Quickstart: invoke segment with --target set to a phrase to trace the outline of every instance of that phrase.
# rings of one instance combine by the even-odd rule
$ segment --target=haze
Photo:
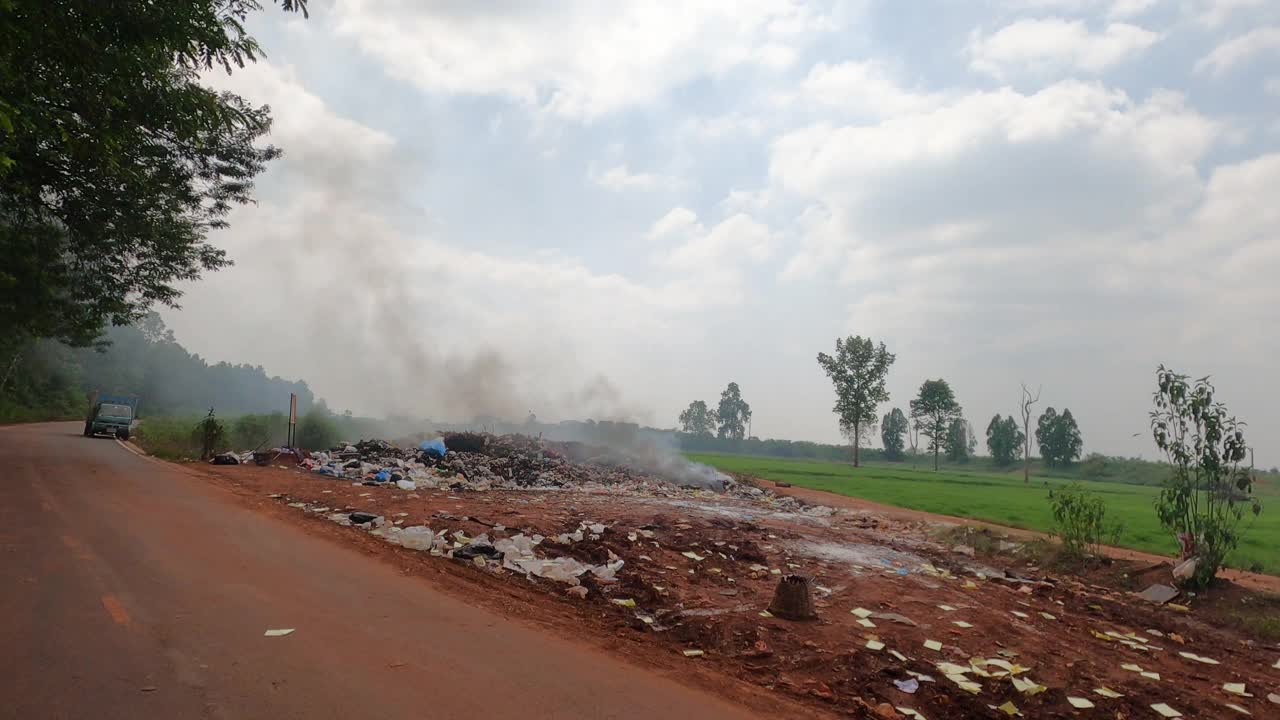
[[[947,378],[979,434],[993,413],[1015,414],[1020,381],[1044,387],[1041,408],[1072,409],[1090,452],[1154,457],[1146,421],[1157,363],[1217,379],[1221,399],[1248,422],[1260,465],[1278,464],[1276,277],[1280,276],[1280,5],[1259,0],[1061,0],[911,3],[680,2],[415,3],[392,0],[313,0],[308,22],[276,12],[256,13],[250,30],[271,54],[232,76],[210,73],[209,82],[271,105],[283,157],[258,181],[258,204],[235,210],[228,230],[214,237],[240,264],[187,287],[182,310],[164,313],[180,342],[209,359],[262,364],[270,373],[303,378],[336,409],[440,418],[490,414],[629,419],[669,427],[691,399],[715,400],[728,381],[738,381],[754,411],[753,435],[826,441],[838,439],[831,387],[814,359],[841,335],[867,334],[897,352],[884,411],[906,405],[924,378]]]

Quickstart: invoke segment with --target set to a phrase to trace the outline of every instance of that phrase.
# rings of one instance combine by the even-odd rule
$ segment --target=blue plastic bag
[[[384,469],[375,474],[374,479],[378,482],[386,482],[390,481],[391,477],[391,471]]]
[[[420,444],[419,449],[431,457],[440,458],[445,456],[447,449],[443,438],[438,437],[433,439],[424,441]]]

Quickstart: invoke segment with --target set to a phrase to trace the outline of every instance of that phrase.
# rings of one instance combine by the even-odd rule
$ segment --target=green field
[[[1045,483],[1052,487],[1064,484],[1067,480],[1033,476],[1029,487],[1023,484],[1021,475],[923,469],[913,470],[910,466],[879,464],[857,468],[841,463],[720,454],[690,454],[691,459],[725,470],[866,499],[889,505],[987,521],[1020,528],[1043,531],[1051,530],[1052,520]],[[1118,483],[1081,481],[1084,486],[1102,496],[1107,504],[1109,519],[1121,519],[1125,527],[1119,543],[1126,547],[1162,554],[1177,552],[1173,538],[1160,527],[1153,506],[1156,487]],[[1264,505],[1261,517],[1244,520],[1244,539],[1229,560],[1231,566],[1280,574],[1280,491],[1270,485],[1259,490]]]

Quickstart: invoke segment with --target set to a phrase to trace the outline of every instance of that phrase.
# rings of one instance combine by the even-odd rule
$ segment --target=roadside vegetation
[[[1066,487],[1071,480],[1052,476],[1032,476],[1030,485],[1024,485],[1020,472],[995,473],[944,468],[936,473],[923,464],[918,470],[899,463],[876,463],[854,468],[846,462],[831,462],[721,454],[695,453],[688,457],[725,471],[791,483],[795,486],[823,490],[894,506],[983,521],[1048,533],[1054,528],[1053,512],[1048,499],[1048,490]],[[1159,491],[1156,487],[1115,482],[1078,481],[1080,486],[1104,499],[1108,517],[1125,522],[1116,545],[1164,555],[1177,555],[1179,549],[1171,533],[1162,527],[1153,507]],[[1280,515],[1264,513],[1241,524],[1241,544],[1227,559],[1227,566],[1280,574]],[[1280,480],[1269,474],[1263,477],[1258,490],[1262,502],[1280,503]]]

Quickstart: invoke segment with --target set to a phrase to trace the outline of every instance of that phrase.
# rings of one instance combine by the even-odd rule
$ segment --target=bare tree
[[[920,426],[918,422],[913,422],[909,425],[908,438],[911,449],[912,459],[912,468],[915,469],[918,452]]]
[[[1024,423],[1024,484],[1029,484],[1030,451],[1031,435],[1029,428],[1032,406],[1039,401],[1042,388],[1038,387],[1034,398],[1024,382],[1021,386],[1022,391],[1021,410]]]

